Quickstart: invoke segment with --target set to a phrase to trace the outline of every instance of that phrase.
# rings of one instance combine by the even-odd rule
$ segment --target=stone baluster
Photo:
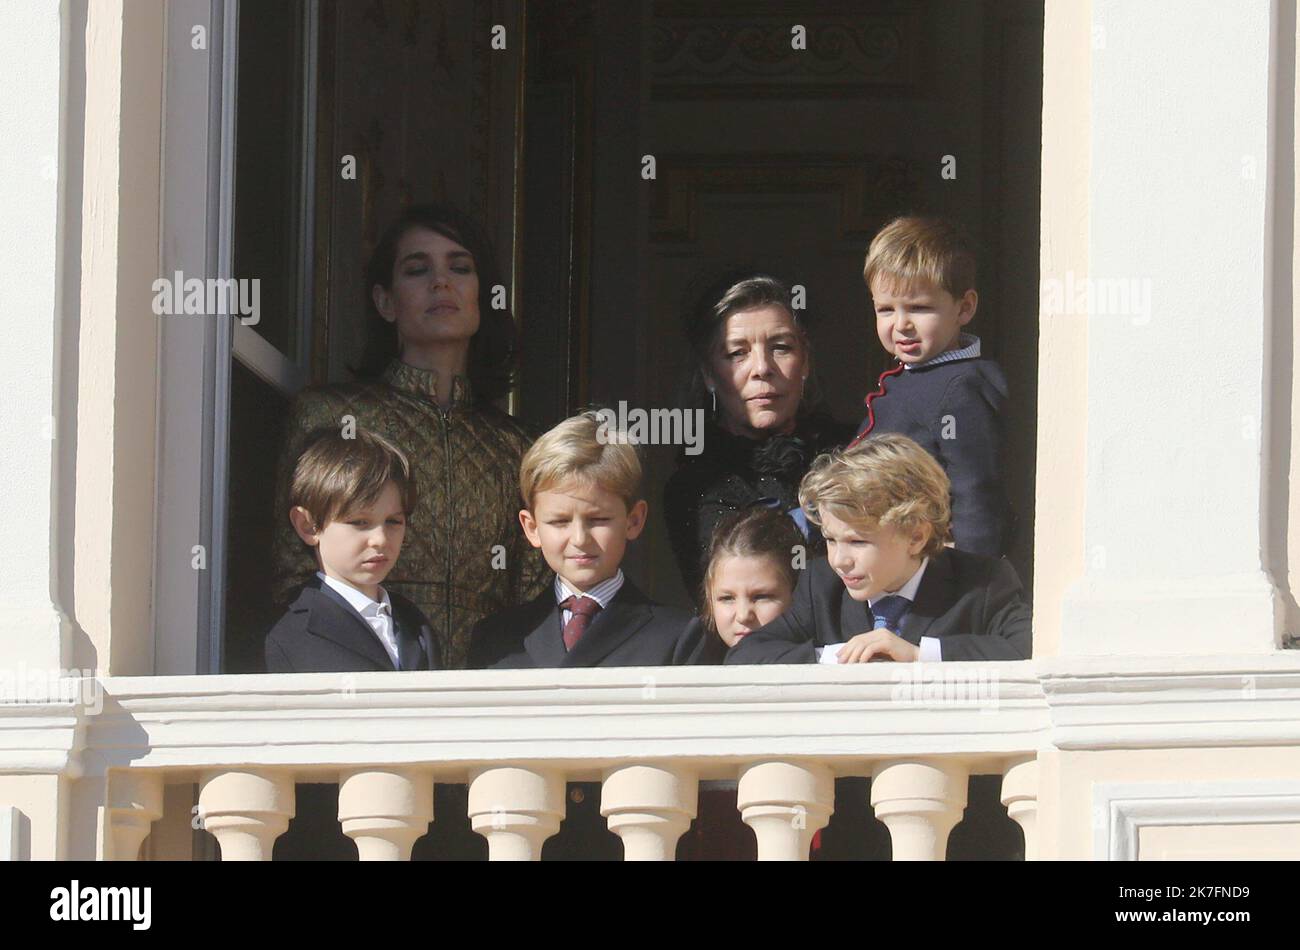
[[[355,841],[361,861],[409,861],[413,843],[425,834],[433,817],[433,776],[431,771],[411,768],[366,768],[342,772],[340,776],[338,816],[343,832]]]
[[[961,818],[967,802],[968,769],[963,765],[935,760],[931,761],[887,761],[877,764],[873,771],[870,795],[876,817],[888,827],[891,836],[894,860],[941,860],[945,858],[949,833]]]
[[[493,767],[480,770],[470,777],[468,810],[472,828],[488,840],[490,860],[539,860],[543,843],[558,830],[565,813],[565,784],[562,776],[553,770],[516,767]]]
[[[1010,764],[1003,774],[1001,801],[1007,809],[1010,817],[1020,825],[1024,836],[1026,861],[1037,860],[1039,852],[1038,827],[1039,764],[1036,758],[1016,760]]]
[[[757,837],[758,860],[807,860],[812,839],[815,833],[827,824],[834,803],[834,777],[828,768],[816,764],[803,765],[777,761],[757,763],[744,769],[739,779],[737,803],[745,823],[753,829]]]
[[[285,831],[295,812],[295,789],[293,773],[246,770],[210,770],[200,776],[199,817],[203,828],[212,833],[219,843],[223,861],[243,860],[247,861],[270,860],[275,839]]]
[[[143,841],[150,833],[153,822],[163,816],[163,777],[161,773],[141,770],[126,770],[110,774],[106,817],[109,833],[110,860],[137,861]]]
[[[623,840],[625,860],[674,860],[678,838],[689,828],[697,810],[698,782],[694,772],[658,766],[632,765],[608,770],[603,778],[600,812],[607,818],[610,830]]]

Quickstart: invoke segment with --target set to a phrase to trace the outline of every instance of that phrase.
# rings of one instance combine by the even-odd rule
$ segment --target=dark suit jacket
[[[340,594],[314,577],[304,585],[286,613],[268,635],[265,644],[265,659],[267,672],[357,672],[395,669],[390,657],[367,622]],[[415,669],[441,669],[441,663],[428,622],[418,608],[406,598],[390,590],[389,594],[399,645],[411,642],[407,636],[412,632],[423,653],[404,651],[403,658]]]
[[[687,665],[714,665],[723,663],[729,649],[716,631],[709,628],[699,616],[692,618],[682,633],[674,660],[674,664]]]
[[[691,616],[686,610],[653,602],[627,579],[609,605],[598,613],[572,651],[566,651],[562,637],[561,614],[551,589],[532,601],[481,620],[472,630],[468,667],[498,669],[645,666],[673,665],[680,639]]]
[[[949,548],[930,558],[912,606],[897,634],[918,647],[923,636],[940,638],[942,660],[1027,660],[1031,651],[1031,609],[1023,598],[1021,584],[1010,562],[1000,559]],[[726,663],[815,663],[814,647],[843,642],[873,627],[873,619],[865,602],[854,601],[824,557],[811,562],[800,576],[791,608],[776,620],[745,637],[726,657]]]

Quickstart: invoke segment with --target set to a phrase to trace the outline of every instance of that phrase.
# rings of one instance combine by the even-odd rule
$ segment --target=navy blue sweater
[[[1010,539],[1011,514],[1002,481],[1003,409],[1009,394],[1004,374],[996,363],[982,356],[908,368],[896,374],[883,374],[880,382],[886,393],[871,400],[870,411],[858,434],[900,433],[915,440],[941,463],[951,480],[952,526],[955,545],[960,550],[995,556],[1005,555]]]

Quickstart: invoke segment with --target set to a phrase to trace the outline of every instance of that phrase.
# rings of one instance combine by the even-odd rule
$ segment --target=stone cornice
[[[1280,652],[1271,655],[1071,658],[1037,662],[1042,690],[1052,715],[1052,745],[1064,750],[1076,750],[1279,745],[1300,745],[1300,653]]]
[[[50,699],[41,701],[0,702],[0,774],[61,774],[69,778],[79,778],[82,773],[81,755],[85,737],[85,705],[73,699]]]

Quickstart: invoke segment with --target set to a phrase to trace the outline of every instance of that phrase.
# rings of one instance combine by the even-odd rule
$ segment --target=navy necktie
[[[424,649],[418,631],[408,629],[408,625],[399,623],[394,613],[392,619],[393,628],[398,645],[400,670],[419,670],[429,668]]]
[[[874,619],[874,629],[886,628],[897,634],[903,618],[911,607],[911,600],[898,595],[888,595],[876,601],[870,609]]]

